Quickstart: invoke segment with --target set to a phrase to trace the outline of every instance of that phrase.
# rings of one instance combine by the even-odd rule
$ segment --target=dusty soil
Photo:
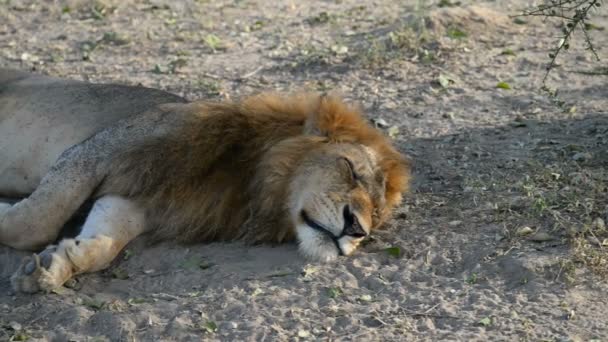
[[[608,87],[605,69],[608,21],[606,10],[597,13],[592,32],[604,64],[598,63],[576,43],[548,79],[548,84],[561,90],[556,98],[539,92],[549,49],[557,44],[558,24],[525,18],[524,22],[511,19],[528,1],[459,1],[457,5],[440,7],[435,0],[416,10],[416,1],[377,0],[367,3],[351,0],[329,1],[161,1],[53,2],[0,0],[0,66],[77,79],[144,85],[164,89],[194,99],[234,97],[266,89],[292,90],[297,89],[335,90],[362,104],[371,119],[382,119],[398,147],[415,161],[414,189],[385,230],[376,234],[357,255],[329,264],[309,263],[298,256],[294,245],[253,247],[236,244],[181,246],[170,243],[149,247],[142,239],[131,245],[108,271],[82,276],[57,293],[30,296],[11,294],[8,278],[25,254],[0,246],[0,339],[73,341],[172,340],[471,340],[593,341],[608,340],[607,234],[605,224],[608,213]],[[497,89],[498,82],[507,82],[511,89]]]

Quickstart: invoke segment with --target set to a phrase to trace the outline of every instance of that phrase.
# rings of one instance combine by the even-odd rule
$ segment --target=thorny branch
[[[545,84],[550,71],[557,66],[557,58],[562,51],[569,49],[573,33],[578,29],[583,32],[586,47],[592,54],[597,61],[601,61],[588,32],[593,26],[589,22],[590,14],[592,10],[599,8],[602,4],[603,0],[546,0],[545,3],[525,11],[519,16],[539,16],[547,18],[556,18],[565,21],[562,31],[562,36],[556,48],[549,54],[550,60],[546,68],[545,74],[543,78],[543,88],[547,88]]]

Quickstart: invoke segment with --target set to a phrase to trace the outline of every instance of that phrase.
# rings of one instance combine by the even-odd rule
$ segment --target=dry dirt
[[[557,44],[558,23],[524,18],[524,22],[508,17],[526,6],[527,1],[440,1],[454,6],[438,7],[439,1],[236,1],[121,1],[93,2],[0,0],[0,66],[71,78],[157,87],[193,99],[234,97],[267,89],[291,90],[298,89],[335,90],[362,104],[370,119],[383,120],[399,148],[415,161],[414,189],[385,230],[377,233],[357,255],[328,264],[310,263],[299,257],[294,245],[251,247],[237,243],[185,246],[169,243],[149,247],[141,239],[130,246],[108,271],[83,276],[57,293],[30,296],[12,294],[8,279],[24,253],[0,247],[0,340],[106,341],[199,340],[453,340],[608,341],[607,233],[608,159],[607,10],[598,11],[591,31],[603,60],[599,64],[578,44],[574,44],[548,79],[548,84],[561,90],[556,98],[539,92],[549,49]],[[507,82],[512,89],[497,89],[498,82]]]

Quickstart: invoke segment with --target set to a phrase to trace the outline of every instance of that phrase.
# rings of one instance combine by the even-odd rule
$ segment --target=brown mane
[[[192,103],[178,113],[172,105],[160,106],[172,128],[167,129],[160,123],[158,138],[150,138],[111,158],[108,164],[112,167],[97,195],[114,193],[135,199],[144,206],[149,224],[158,239],[174,238],[184,242],[244,239],[251,242],[278,242],[295,238],[286,210],[287,186],[300,157],[312,149],[331,142],[351,142],[364,144],[376,151],[380,158],[380,165],[386,176],[386,209],[381,214],[383,221],[401,198],[401,193],[407,189],[409,170],[407,162],[391,145],[387,138],[367,123],[357,110],[336,97],[307,94],[288,96],[273,94],[263,94],[233,103]]]

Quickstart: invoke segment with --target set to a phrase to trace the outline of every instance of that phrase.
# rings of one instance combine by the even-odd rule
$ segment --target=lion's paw
[[[72,275],[72,270],[68,260],[64,257],[58,254],[56,246],[49,246],[43,251],[30,257],[26,257],[11,278],[11,282],[14,290],[18,292],[31,293],[35,293],[40,291],[49,292],[62,286]]]

